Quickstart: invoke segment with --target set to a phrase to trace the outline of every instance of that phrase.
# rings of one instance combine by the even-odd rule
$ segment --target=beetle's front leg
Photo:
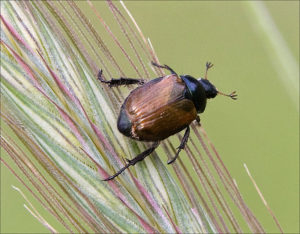
[[[190,129],[188,125],[185,132],[185,133],[182,139],[179,148],[178,146],[178,151],[177,151],[175,156],[166,163],[170,164],[173,163],[177,158],[181,150],[184,149],[187,142],[190,134]]]
[[[103,69],[99,70],[97,77],[100,82],[108,84],[109,86],[110,87],[124,85],[138,84],[141,85],[145,83],[145,80],[141,79],[127,78],[122,77],[118,79],[105,80],[104,79],[102,75],[103,71],[101,70]]]
[[[166,69],[170,71],[172,74],[177,75],[177,73],[171,68],[167,65],[163,64],[165,65],[160,65],[152,61],[152,65],[157,67],[160,68]]]

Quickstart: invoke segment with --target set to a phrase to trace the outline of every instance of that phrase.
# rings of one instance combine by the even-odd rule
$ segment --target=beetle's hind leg
[[[119,175],[125,170],[129,167],[134,165],[138,162],[143,160],[149,155],[158,147],[159,143],[160,142],[155,142],[151,147],[138,155],[134,158],[130,160],[128,158],[127,161],[128,163],[116,173],[114,175],[110,176],[107,178],[102,181],[108,181],[113,179]]]
[[[178,157],[181,150],[184,149],[187,142],[190,134],[190,130],[189,125],[186,129],[186,130],[180,144],[180,146],[179,146],[175,156],[166,163],[170,164],[173,163],[177,158]]]
[[[145,83],[145,80],[141,79],[127,78],[122,77],[118,79],[105,80],[104,79],[102,75],[103,71],[101,70],[103,69],[99,70],[97,77],[100,82],[108,84],[109,86],[110,87],[124,85],[138,84],[141,85]]]
[[[157,67],[169,70],[171,73],[177,75],[177,73],[171,68],[167,65],[163,64],[165,65],[160,65],[152,61],[152,65]]]

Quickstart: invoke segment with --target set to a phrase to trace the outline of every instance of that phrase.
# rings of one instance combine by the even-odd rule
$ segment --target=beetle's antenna
[[[207,74],[208,70],[214,65],[210,62],[206,62],[206,66],[205,77],[203,78],[207,79]]]
[[[233,100],[237,100],[237,96],[236,91],[233,91],[233,92],[229,94],[225,94],[219,91],[218,92],[217,90],[218,94],[232,98]]]

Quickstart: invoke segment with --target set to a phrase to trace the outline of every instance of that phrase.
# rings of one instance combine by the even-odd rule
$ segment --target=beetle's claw
[[[141,79],[138,84],[141,85],[145,84],[146,81],[143,79]]]
[[[98,80],[102,81],[103,80],[102,75],[103,71],[104,70],[100,69],[97,75]]]
[[[97,75],[97,79],[101,82],[104,83],[109,84],[109,87],[112,87],[110,81],[104,80],[103,75],[102,77],[103,71],[104,70],[100,69]]]
[[[201,126],[200,119],[201,118],[197,115],[195,120],[199,126]]]
[[[115,176],[110,176],[104,179],[101,180],[103,181],[108,181],[113,179],[114,177]]]
[[[151,64],[154,66],[159,67],[162,66],[153,61],[151,61]]]
[[[132,161],[133,160],[131,160],[127,158],[124,159],[129,163]]]
[[[171,158],[171,159],[167,161],[167,164],[171,164],[175,161],[177,157],[175,157]]]

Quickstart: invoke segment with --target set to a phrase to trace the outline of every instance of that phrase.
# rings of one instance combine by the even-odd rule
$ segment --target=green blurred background
[[[268,36],[280,45],[279,52],[286,51],[278,35],[262,31],[261,22],[253,10],[253,2],[241,1],[184,1],[131,1],[125,3],[138,23],[145,36],[150,38],[161,63],[165,63],[172,67],[178,74],[189,74],[198,78],[204,74],[206,61],[212,61],[215,66],[209,72],[208,76],[218,89],[226,93],[237,90],[239,100],[235,101],[220,97],[210,101],[205,112],[200,119],[210,138],[221,154],[223,160],[236,180],[247,203],[261,222],[267,232],[277,232],[274,222],[264,207],[243,167],[243,163],[247,164],[257,183],[286,233],[299,233],[299,91],[299,1],[272,1],[263,3],[272,17],[274,25],[267,21],[266,14],[263,14],[263,22],[277,27],[297,68],[295,76],[289,78],[287,71],[294,65],[281,62],[286,61],[284,52],[279,58]],[[22,188],[15,178],[1,164],[1,233],[16,232],[45,232],[45,230],[23,207],[24,200],[11,188],[12,184]],[[106,4],[102,2],[92,2],[101,14],[109,15]],[[81,2],[83,10],[90,11],[86,2]],[[55,221],[49,217],[49,222],[55,226]],[[95,16],[94,26],[100,25]],[[288,81],[293,79],[295,83]]]

